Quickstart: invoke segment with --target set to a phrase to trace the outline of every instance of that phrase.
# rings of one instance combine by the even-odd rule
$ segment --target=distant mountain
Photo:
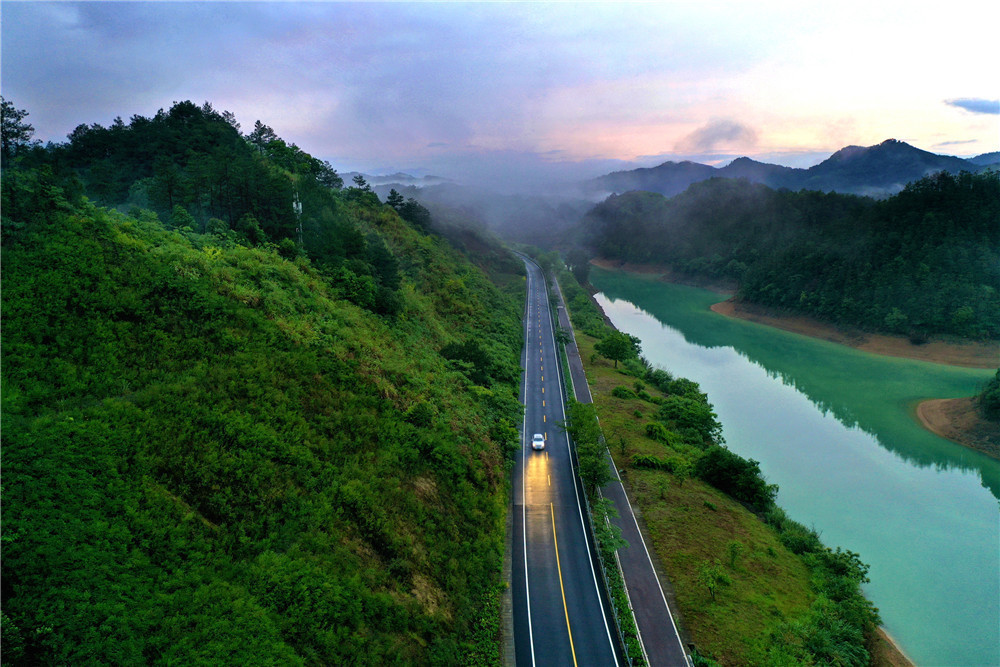
[[[672,196],[684,191],[692,184],[718,175],[717,170],[710,166],[688,161],[678,162],[666,162],[656,167],[614,172],[592,180],[587,185],[595,191],[615,192],[619,193],[631,190],[641,190],[661,193],[667,196]]]
[[[452,183],[450,179],[432,175],[416,176],[406,173],[400,172],[384,175],[374,175],[357,172],[346,172],[341,175],[344,181],[347,186],[351,185],[353,178],[357,175],[361,175],[370,186],[392,185],[425,187],[447,183]]]
[[[729,178],[745,178],[751,181],[774,187],[783,187],[791,180],[795,178],[795,174],[800,171],[789,167],[759,162],[746,157],[741,157],[715,172],[714,176]]]
[[[968,161],[979,166],[988,166],[1000,164],[1000,151],[992,152],[979,155],[972,158],[968,158]]]
[[[764,163],[742,157],[721,168],[690,162],[667,162],[656,167],[615,172],[593,179],[585,185],[593,193],[621,193],[632,190],[656,192],[669,197],[680,193],[693,183],[715,177],[742,178],[774,188],[803,189],[884,197],[900,191],[908,183],[937,172],[958,173],[962,171],[979,172],[986,166],[1000,161],[1000,153],[986,154],[970,160],[930,153],[893,138],[871,147],[849,146],[836,152],[823,162],[808,169],[799,169]]]
[[[794,185],[801,189],[829,191],[878,196],[898,192],[908,183],[937,172],[958,173],[962,171],[978,171],[978,166],[960,158],[931,153],[894,139],[889,139],[875,146],[867,147],[849,146],[838,151],[825,161],[806,170],[802,177],[793,178]]]

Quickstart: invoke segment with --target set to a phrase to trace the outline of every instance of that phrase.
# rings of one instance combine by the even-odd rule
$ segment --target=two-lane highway
[[[514,521],[512,588],[516,664],[521,665],[617,665],[616,643],[611,619],[606,612],[598,582],[597,563],[592,559],[590,544],[567,436],[559,424],[565,420],[564,401],[552,320],[545,282],[539,266],[526,259],[528,291],[525,325],[524,371],[522,397],[525,408],[522,442],[513,473]],[[532,434],[543,433],[546,445],[542,451],[531,449]]]

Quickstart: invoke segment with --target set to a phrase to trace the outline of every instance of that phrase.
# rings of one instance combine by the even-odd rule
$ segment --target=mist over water
[[[603,292],[596,297],[616,326],[641,338],[644,355],[655,365],[700,383],[718,413],[729,449],[759,461],[768,480],[780,486],[778,501],[794,519],[815,528],[827,545],[856,551],[871,568],[866,593],[879,608],[885,626],[918,665],[996,665],[1000,657],[1000,462],[926,432],[913,418],[912,411],[919,400],[972,395],[992,375],[992,371],[958,368],[879,356],[710,313],[708,306],[722,297],[713,293],[594,269],[590,281]]]

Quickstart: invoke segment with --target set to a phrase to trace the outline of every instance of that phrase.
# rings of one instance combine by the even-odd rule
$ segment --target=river
[[[778,502],[794,520],[817,529],[825,543],[858,552],[871,567],[865,593],[879,609],[886,630],[918,665],[1000,665],[1000,462],[929,433],[913,417],[920,399],[972,396],[994,373],[876,355],[712,313],[708,306],[724,298],[718,293],[595,268],[590,280],[600,291],[596,298],[616,327],[641,338],[643,354],[654,365],[699,383],[716,409],[728,448],[758,462],[769,482],[779,484]]]

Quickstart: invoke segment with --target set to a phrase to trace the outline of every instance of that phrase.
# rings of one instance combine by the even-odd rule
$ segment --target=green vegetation
[[[969,338],[1000,338],[1000,174],[987,172],[977,175],[940,173],[909,184],[902,192],[884,201],[831,193],[777,191],[742,180],[713,179],[696,184],[672,199],[648,192],[633,192],[611,197],[594,208],[583,221],[583,231],[592,250],[603,257],[633,262],[666,265],[687,275],[737,282],[739,300],[813,316],[836,323],[909,336],[917,343],[931,335],[946,334]]]
[[[776,488],[763,480],[757,462],[742,458],[724,447],[717,418],[698,384],[649,366],[639,357],[616,368],[593,351],[607,331],[580,331],[600,318],[595,305],[567,271],[559,275],[566,299],[578,305],[570,312],[577,326],[577,342],[584,360],[596,411],[617,466],[624,469],[630,495],[642,513],[654,550],[672,584],[681,613],[681,624],[698,647],[697,664],[819,664],[868,665],[879,621],[877,611],[861,594],[860,585],[866,581],[867,567],[854,553],[824,547],[815,532],[790,520],[774,503]],[[623,395],[624,381],[638,389],[631,397]]]
[[[68,146],[5,148],[3,180],[3,526],[2,603],[3,661],[10,664],[499,664],[502,560],[509,463],[521,420],[517,389],[523,275],[520,262],[494,247],[472,259],[489,268],[492,279],[441,236],[429,235],[362,187],[340,189],[333,171],[259,127],[244,138],[224,115],[183,102],[155,118],[75,131]]]
[[[986,418],[995,421],[1000,421],[1000,369],[998,369],[995,375],[986,385],[980,394],[976,397],[976,401],[980,414]]]

